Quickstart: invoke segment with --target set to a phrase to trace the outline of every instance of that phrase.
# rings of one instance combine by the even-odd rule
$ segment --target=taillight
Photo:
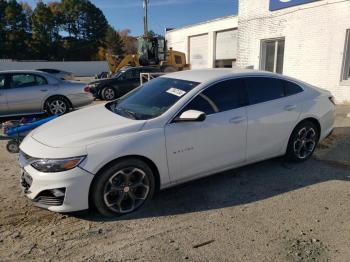
[[[92,89],[88,86],[87,85],[84,89],[84,92],[90,92],[91,90]]]
[[[335,105],[336,105],[335,100],[336,99],[332,96],[330,96],[328,97],[331,103]]]

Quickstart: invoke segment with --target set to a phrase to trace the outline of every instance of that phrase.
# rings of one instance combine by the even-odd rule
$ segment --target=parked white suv
[[[132,212],[149,201],[155,191],[211,174],[273,157],[284,155],[295,161],[305,161],[311,156],[318,142],[323,139],[332,131],[334,119],[335,109],[330,93],[294,79],[266,72],[252,71],[234,71],[230,69],[204,70],[176,72],[156,79],[149,82],[116,101],[80,110],[66,115],[50,122],[31,132],[21,144],[20,163],[23,170],[22,185],[26,194],[35,204],[53,211],[62,212],[81,210],[89,208],[89,199],[99,212],[105,215],[112,215]]]

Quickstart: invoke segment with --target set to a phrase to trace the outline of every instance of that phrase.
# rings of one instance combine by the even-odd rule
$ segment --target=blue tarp
[[[6,135],[12,137],[10,136],[24,135],[28,133],[30,131],[37,127],[54,119],[58,117],[56,114],[55,116],[53,116],[39,120],[29,123],[18,126],[8,128],[5,132]]]

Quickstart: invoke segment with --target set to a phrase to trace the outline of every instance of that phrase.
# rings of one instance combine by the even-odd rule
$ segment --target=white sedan
[[[138,88],[118,100],[73,112],[58,118],[32,131],[21,144],[19,161],[23,171],[21,183],[25,193],[36,205],[58,212],[67,212],[87,209],[93,205],[101,213],[108,216],[132,212],[149,202],[155,192],[184,182],[255,162],[284,155],[290,160],[300,162],[310,158],[318,142],[332,132],[335,116],[335,107],[333,98],[329,92],[289,77],[260,71],[235,71],[231,69],[209,69],[205,70],[174,72],[153,80]]]

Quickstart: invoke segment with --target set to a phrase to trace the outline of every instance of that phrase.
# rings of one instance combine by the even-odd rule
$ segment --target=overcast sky
[[[212,19],[224,16],[237,14],[238,0],[149,0],[149,29],[161,34],[164,34],[165,27],[179,27]],[[90,0],[103,11],[107,19],[112,26],[119,30],[127,28],[131,29],[131,35],[143,35],[143,15],[142,0]],[[34,8],[36,0],[22,0],[29,3]],[[50,0],[45,0],[44,2],[50,2]]]

